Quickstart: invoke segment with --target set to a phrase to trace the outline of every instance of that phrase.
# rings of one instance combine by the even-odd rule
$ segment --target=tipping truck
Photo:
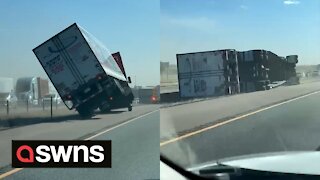
[[[224,50],[220,50],[200,52],[181,54],[176,54],[177,60],[178,78],[180,98],[192,98],[199,97],[218,96],[235,94],[240,92],[239,78],[238,67],[237,52],[232,49],[226,49]]]
[[[33,49],[33,51],[64,103],[70,109],[76,109],[81,117],[88,118],[92,117],[95,110],[99,108],[101,111],[106,112],[112,109],[126,107],[130,112],[132,109],[132,102],[134,98],[132,91],[128,84],[131,82],[130,77],[126,77],[120,53],[112,55],[107,48],[92,35],[80,26],[74,23],[37,47]]]

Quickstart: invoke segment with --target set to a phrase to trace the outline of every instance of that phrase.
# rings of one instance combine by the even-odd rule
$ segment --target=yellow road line
[[[90,140],[94,138],[110,131],[122,126],[140,118],[148,115],[153,113],[157,111],[158,111],[160,110],[155,110],[147,113],[134,118],[128,121],[126,121],[117,125],[113,127],[96,134],[92,136],[85,139],[86,140]],[[16,168],[12,170],[2,174],[0,174],[0,179],[2,179],[11,175],[24,169],[25,168]]]
[[[160,147],[186,138],[193,136],[198,134],[209,130],[232,122],[249,116],[275,107],[285,104],[303,98],[319,93],[320,91],[316,91],[311,93],[297,97],[289,100],[272,105],[255,111],[233,118],[230,119],[214,125],[198,130],[192,132],[175,138],[169,140],[164,142],[160,143]]]
[[[17,172],[22,170],[24,168],[16,168],[12,170],[0,175],[0,179],[2,179],[11,175]]]

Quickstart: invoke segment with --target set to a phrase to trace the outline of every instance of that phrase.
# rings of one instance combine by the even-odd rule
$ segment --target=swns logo
[[[12,140],[12,167],[18,168],[27,167],[39,167],[43,168],[60,167],[84,167],[88,168],[93,167],[104,167],[111,168],[111,140],[101,141],[35,141],[20,141]]]

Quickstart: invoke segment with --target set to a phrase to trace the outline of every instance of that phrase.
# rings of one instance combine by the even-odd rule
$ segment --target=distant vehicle
[[[31,105],[39,105],[43,96],[49,93],[49,88],[48,81],[47,79],[43,79],[39,77],[25,77],[21,78],[18,78],[16,84],[16,94],[19,102],[24,103],[28,101]]]
[[[181,54],[176,54],[177,60],[178,74],[179,90],[181,98],[189,98],[200,97],[217,96],[237,93],[240,91],[238,67],[237,52],[231,48],[226,50],[221,50],[200,52]]]
[[[14,87],[14,83],[13,78],[1,77],[0,78],[0,93],[9,93],[13,91]]]
[[[0,106],[7,106],[7,100],[9,103],[9,107],[16,107],[17,103],[17,98],[14,93],[13,88],[14,90],[14,83],[13,78],[1,77],[0,78]]]
[[[18,99],[17,99],[16,95],[12,92],[10,93],[0,93],[0,104],[1,102],[0,106],[8,106],[7,102],[8,104],[9,102],[9,107],[11,107],[16,108],[17,106]]]
[[[44,105],[47,105],[51,103],[51,97],[52,99],[52,103],[53,105],[57,105],[61,104],[62,101],[61,100],[60,96],[57,94],[49,94],[45,95],[42,99],[42,103],[44,103]]]
[[[159,90],[160,90],[160,86],[157,86],[153,87],[149,87],[139,88],[137,91],[137,96],[139,100],[139,103],[147,104],[154,103],[152,104],[158,103],[160,99],[160,95]]]
[[[64,103],[70,109],[76,109],[81,116],[86,118],[92,116],[95,109],[99,108],[102,112],[107,112],[113,109],[127,107],[130,112],[132,109],[133,94],[128,84],[131,82],[130,77],[126,78],[121,57],[119,52],[113,55],[93,36],[75,23],[34,49],[33,50],[38,59]]]
[[[152,90],[151,102],[155,104],[155,103],[159,103],[160,101],[160,85],[156,85],[158,86],[155,86]]]

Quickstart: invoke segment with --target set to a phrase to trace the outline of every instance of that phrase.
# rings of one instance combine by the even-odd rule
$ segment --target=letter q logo
[[[30,146],[26,145],[23,145],[19,147],[16,152],[16,156],[19,161],[25,163],[33,163],[34,161],[34,154],[33,150]],[[27,151],[28,153],[28,157],[22,157],[22,151]]]

